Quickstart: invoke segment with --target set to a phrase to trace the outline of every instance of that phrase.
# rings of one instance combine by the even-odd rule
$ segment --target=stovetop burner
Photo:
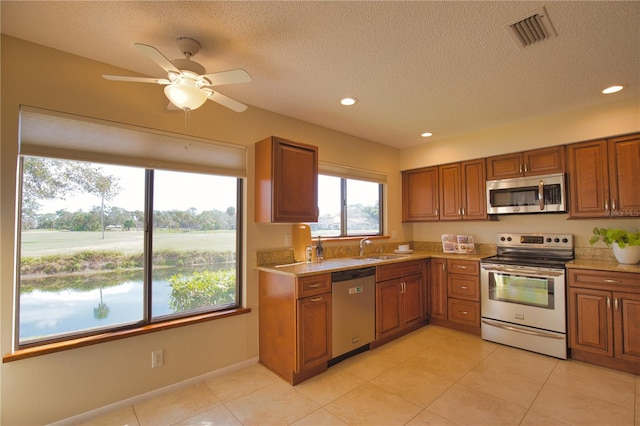
[[[497,239],[497,255],[482,259],[483,263],[546,267],[560,268],[564,268],[565,263],[574,258],[574,253],[573,236],[570,234],[498,234]]]

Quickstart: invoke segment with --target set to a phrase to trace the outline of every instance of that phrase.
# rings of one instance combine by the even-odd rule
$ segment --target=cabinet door
[[[423,294],[423,282],[421,276],[415,276],[411,277],[407,277],[402,280],[403,284],[403,323],[405,327],[421,321],[424,319]]]
[[[274,203],[273,222],[317,222],[318,218],[317,186],[318,178],[318,152],[316,147],[293,143],[280,139],[274,139]]]
[[[525,175],[529,176],[556,173],[561,173],[565,171],[565,146],[556,146],[554,147],[523,152],[524,169]]]
[[[487,160],[487,180],[494,180],[499,179],[521,177],[524,171],[522,153],[513,153],[504,155],[488,157]]]
[[[461,163],[461,167],[463,188],[461,196],[463,197],[462,216],[463,220],[482,220],[487,219],[486,206],[486,180],[485,159],[480,159]]]
[[[400,281],[395,280],[376,283],[376,338],[379,339],[387,335],[400,331],[403,326],[402,319],[402,315],[403,303],[400,291]]]
[[[606,141],[602,140],[568,145],[568,159],[570,195],[570,218],[582,218],[591,217],[604,218],[609,212],[609,178]]]
[[[436,319],[445,320],[447,319],[447,265],[446,259],[431,259],[430,288],[431,295],[430,299],[431,307],[431,317]]]
[[[432,167],[423,169],[406,171],[402,173],[403,206],[402,213],[404,222],[419,221],[429,221],[438,220],[439,215],[438,202],[438,167]]]
[[[461,175],[461,168],[460,163],[456,163],[440,166],[439,165],[440,197],[440,220],[459,220],[462,218]]]
[[[332,355],[331,344],[332,340],[331,333],[331,293],[320,295],[297,300],[297,372],[328,361]]]
[[[569,288],[569,317],[570,347],[594,353],[613,357],[613,328],[611,310],[611,292],[578,288]]]
[[[640,135],[634,135],[609,140],[610,196],[610,206],[613,217],[636,217],[640,216]]]
[[[615,357],[618,358],[640,363],[640,294],[613,292],[614,302],[615,345]]]

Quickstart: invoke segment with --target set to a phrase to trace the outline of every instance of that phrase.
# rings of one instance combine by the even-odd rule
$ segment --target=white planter
[[[622,264],[637,264],[640,260],[640,246],[625,246],[624,248],[620,248],[617,243],[613,243],[612,246],[614,255],[618,262]]]

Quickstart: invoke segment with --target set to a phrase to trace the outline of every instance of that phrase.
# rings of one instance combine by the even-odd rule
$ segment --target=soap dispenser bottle
[[[316,261],[318,262],[322,262],[323,260],[323,248],[320,235],[318,238],[316,249]]]

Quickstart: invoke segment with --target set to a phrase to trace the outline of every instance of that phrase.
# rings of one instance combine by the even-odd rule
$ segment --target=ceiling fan
[[[175,40],[179,49],[184,55],[184,59],[169,60],[154,47],[146,44],[135,43],[136,48],[145,54],[167,72],[167,78],[152,78],[110,75],[102,75],[109,80],[132,82],[153,83],[165,85],[164,92],[172,105],[186,111],[197,109],[208,99],[218,103],[237,112],[241,112],[247,109],[247,106],[212,89],[214,86],[249,82],[253,80],[244,69],[239,69],[207,74],[204,66],[190,59],[200,51],[200,45],[197,41],[187,37],[181,37]]]

